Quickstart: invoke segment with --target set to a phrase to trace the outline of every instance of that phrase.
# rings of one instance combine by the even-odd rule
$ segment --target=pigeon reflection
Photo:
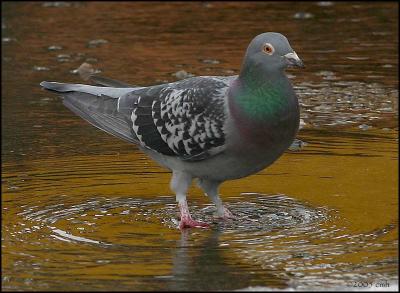
[[[287,280],[281,278],[277,276],[279,272],[270,272],[258,266],[245,263],[234,257],[230,246],[220,246],[220,237],[222,230],[217,228],[207,232],[207,238],[198,244],[199,232],[191,229],[184,229],[181,234],[181,238],[177,242],[177,246],[173,261],[172,278],[169,279],[168,290],[176,291],[188,290],[193,291],[227,290],[242,289],[251,286],[272,286],[282,288],[287,288]],[[196,234],[192,241],[190,238],[192,233]]]

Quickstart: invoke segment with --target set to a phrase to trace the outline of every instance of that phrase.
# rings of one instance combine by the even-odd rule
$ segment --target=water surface
[[[2,272],[2,288],[8,290],[218,290],[295,289],[355,289],[354,285],[373,282],[374,288],[389,286],[393,289],[397,285],[398,252],[398,5],[394,3],[339,3],[333,2],[281,3],[199,2],[189,3],[34,2],[3,4],[2,31]],[[214,219],[215,209],[195,185],[190,190],[189,205],[196,219],[212,223],[212,229],[191,229],[181,233],[177,228],[177,211],[173,195],[168,187],[170,174],[131,145],[97,130],[67,110],[56,96],[40,89],[38,85],[41,80],[84,82],[73,71],[83,62],[91,63],[105,75],[134,84],[147,85],[177,80],[175,73],[182,70],[195,75],[230,75],[238,73],[245,48],[253,36],[264,31],[277,31],[286,35],[293,47],[306,64],[306,69],[288,71],[300,99],[302,126],[298,138],[305,142],[302,147],[287,152],[272,166],[255,175],[222,184],[221,196],[238,220],[223,222]]]

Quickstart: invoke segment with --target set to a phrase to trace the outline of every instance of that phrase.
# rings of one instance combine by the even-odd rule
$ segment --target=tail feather
[[[90,86],[75,84],[67,84],[51,82],[42,82],[40,85],[49,90],[59,93],[63,98],[63,104],[73,112],[96,127],[110,134],[133,143],[137,143],[138,140],[133,130],[132,122],[129,117],[119,112],[118,111],[118,98],[109,96],[105,94],[101,94],[99,89],[96,87],[91,87],[97,89],[85,88]],[[89,93],[88,91],[91,91],[95,93]]]
[[[81,92],[99,96],[103,94],[114,98],[118,98],[121,96],[134,90],[140,89],[140,87],[122,87],[118,88],[114,87],[94,86],[81,84],[69,84],[65,83],[53,82],[44,81],[39,84],[43,87],[48,90],[53,91],[60,93],[71,92]]]
[[[63,83],[55,82],[42,81],[39,85],[48,90],[58,92],[65,92],[72,91],[75,89],[77,89],[79,85],[75,84],[67,84]]]

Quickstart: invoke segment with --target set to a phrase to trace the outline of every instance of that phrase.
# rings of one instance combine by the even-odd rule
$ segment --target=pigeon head
[[[291,47],[286,37],[281,34],[273,32],[266,32],[268,33],[263,33],[255,37],[248,46],[245,56],[241,74],[245,74],[250,71],[259,75],[265,75],[262,73],[271,74],[281,71],[282,73],[286,68],[295,66],[300,67],[304,67],[302,60],[297,55],[295,51]]]

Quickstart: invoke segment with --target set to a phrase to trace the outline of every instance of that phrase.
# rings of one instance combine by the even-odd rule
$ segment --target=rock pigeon
[[[216,206],[218,217],[225,219],[234,217],[221,201],[218,191],[220,184],[225,181],[245,177],[264,169],[280,157],[291,144],[299,130],[299,107],[298,100],[291,84],[285,73],[286,68],[292,66],[303,67],[303,63],[291,47],[286,37],[279,33],[267,32],[256,36],[250,43],[245,54],[239,75],[233,76],[197,76],[174,82],[145,87],[132,86],[112,80],[106,82],[100,78],[96,81],[105,86],[96,86],[43,81],[39,84],[46,89],[60,94],[63,99],[63,104],[79,116],[100,129],[119,138],[138,145],[141,150],[161,165],[173,171],[170,186],[176,197],[180,212],[179,228],[198,227],[210,227],[207,223],[197,221],[191,217],[186,199],[188,190],[194,178]]]

